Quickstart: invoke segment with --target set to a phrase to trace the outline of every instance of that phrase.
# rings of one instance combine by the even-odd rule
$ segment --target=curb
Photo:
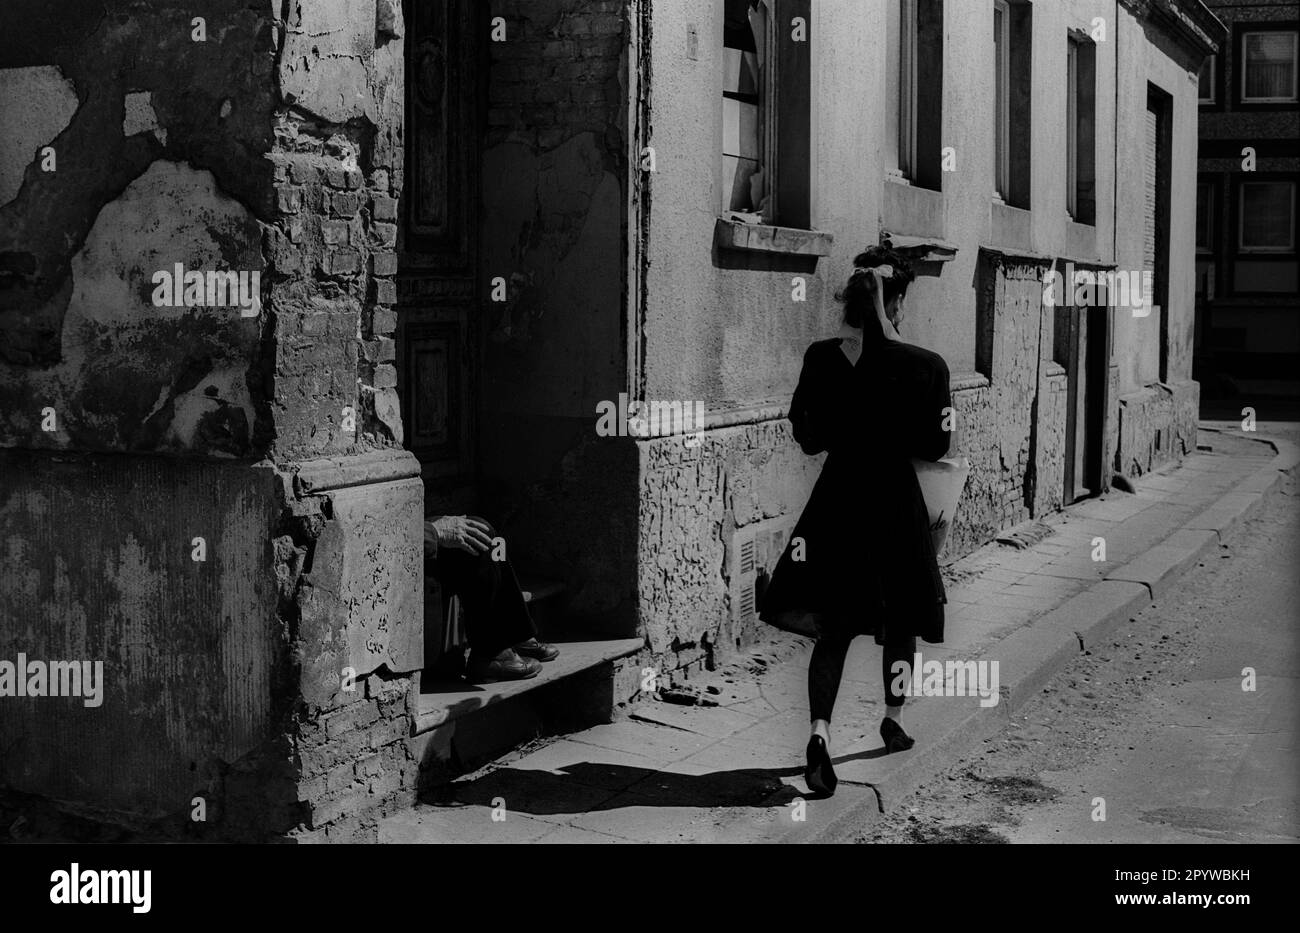
[[[1202,556],[1216,548],[1262,509],[1266,498],[1280,486],[1286,473],[1300,463],[1300,447],[1283,440],[1259,437],[1276,451],[1274,458],[1156,546],[997,643],[993,649],[997,654],[1031,659],[1014,680],[1002,682],[998,706],[987,708],[952,707],[950,714],[940,714],[936,738],[922,749],[919,745],[885,777],[890,797],[900,801],[947,765],[1002,729],[1019,708],[1087,645],[1103,641],[1131,614],[1161,598]],[[884,806],[878,791],[835,805],[836,797],[819,803],[819,808],[831,810],[829,817],[817,826],[806,825],[785,832],[777,842],[844,843],[874,823]]]

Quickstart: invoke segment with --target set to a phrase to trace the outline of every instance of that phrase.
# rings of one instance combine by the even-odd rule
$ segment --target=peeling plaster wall
[[[0,552],[6,569],[0,599],[0,658],[102,660],[105,681],[101,706],[87,709],[79,698],[6,698],[0,704],[0,786],[144,819],[170,818],[182,826],[196,794],[219,803],[227,782],[254,777],[272,810],[293,789],[286,770],[258,759],[284,704],[288,635],[271,612],[277,591],[266,531],[278,515],[277,479],[269,467],[240,471],[197,461],[70,455],[55,459],[40,452],[10,451],[0,458]],[[192,561],[195,537],[205,539],[206,561]]]
[[[235,2],[85,3],[51,18],[46,4],[19,0],[5,4],[0,80],[5,87],[4,136],[22,140],[23,150],[6,150],[4,178],[18,179],[17,194],[0,205],[0,445],[89,450],[190,452],[210,456],[249,456],[259,448],[259,406],[264,396],[259,322],[228,308],[157,308],[151,303],[153,272],[174,267],[264,270],[258,221],[269,205],[271,165],[261,157],[270,146],[272,28],[267,18]],[[190,20],[204,15],[212,26],[208,43],[192,41]],[[47,172],[37,148],[50,145],[56,170]],[[42,430],[44,408],[55,410],[56,430]]]
[[[14,0],[0,8],[0,194],[0,541],[11,567],[0,584],[0,657],[86,654],[105,659],[109,688],[99,710],[51,700],[0,720],[0,791],[40,794],[77,809],[167,835],[243,838],[290,833],[303,841],[369,838],[380,810],[411,799],[418,767],[408,747],[422,653],[421,486],[415,459],[403,451],[394,359],[397,204],[401,188],[402,54],[400,5],[381,0],[300,0],[252,5],[232,0],[87,2],[51,16],[46,3]],[[153,306],[153,274],[178,263],[187,270],[238,269],[260,274],[257,314],[233,308]],[[195,794],[209,801],[205,825],[187,819]],[[46,172],[36,150],[47,143],[57,152],[57,170]],[[193,537],[206,537],[208,561],[190,560]],[[205,19],[206,42],[192,39],[193,18]],[[142,726],[163,739],[139,743]]]
[[[707,432],[698,446],[688,447],[679,436],[640,442],[639,619],[652,656],[667,669],[710,662],[719,654],[746,646],[762,635],[763,624],[738,618],[733,625],[730,582],[733,539],[737,530],[783,516],[794,522],[824,458],[806,458],[793,442],[788,421],[771,421]],[[778,547],[759,548],[758,564],[770,571],[780,554]]]
[[[18,195],[25,171],[34,153],[49,145],[68,125],[77,108],[78,100],[76,89],[57,66],[41,66],[8,68],[0,73],[0,89],[3,95],[7,133],[0,140],[0,206],[6,205]]]

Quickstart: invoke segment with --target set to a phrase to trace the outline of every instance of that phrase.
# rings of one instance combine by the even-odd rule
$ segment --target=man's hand
[[[484,522],[475,518],[464,516],[444,516],[425,522],[425,535],[426,547],[432,543],[435,550],[447,547],[462,550],[474,555],[482,554],[492,546],[491,528]]]

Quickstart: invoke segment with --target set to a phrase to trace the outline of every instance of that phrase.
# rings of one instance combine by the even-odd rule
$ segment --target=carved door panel
[[[404,181],[400,248],[398,354],[407,447],[421,460],[430,506],[440,511],[439,499],[463,510],[471,506],[476,459],[476,407],[478,368],[476,257],[480,110],[477,13],[475,0],[407,0],[405,7],[406,37],[406,104]]]

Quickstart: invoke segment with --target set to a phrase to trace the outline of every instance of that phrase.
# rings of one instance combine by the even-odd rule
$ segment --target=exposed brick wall
[[[277,448],[290,456],[318,455],[400,442],[402,436],[395,370],[397,195],[391,160],[381,163],[366,131],[353,125],[324,125],[290,109],[280,113],[273,158],[278,219],[266,228],[266,251],[275,270],[269,306],[275,320],[275,404],[296,414],[280,426]],[[344,412],[349,407],[354,412],[351,431]]]
[[[419,676],[385,680],[376,674],[357,681],[349,703],[302,718],[297,724],[294,753],[301,772],[296,794],[303,805],[303,823],[287,837],[299,843],[377,841],[377,821],[385,815],[411,806],[415,801],[419,780],[419,761],[413,756],[411,740],[419,693]]]
[[[491,58],[487,147],[507,140],[528,142],[539,150],[553,149],[570,136],[584,131],[601,134],[618,123],[626,106],[620,74],[626,42],[625,0],[506,0],[493,4],[492,15],[506,19],[507,41],[489,43]]]

